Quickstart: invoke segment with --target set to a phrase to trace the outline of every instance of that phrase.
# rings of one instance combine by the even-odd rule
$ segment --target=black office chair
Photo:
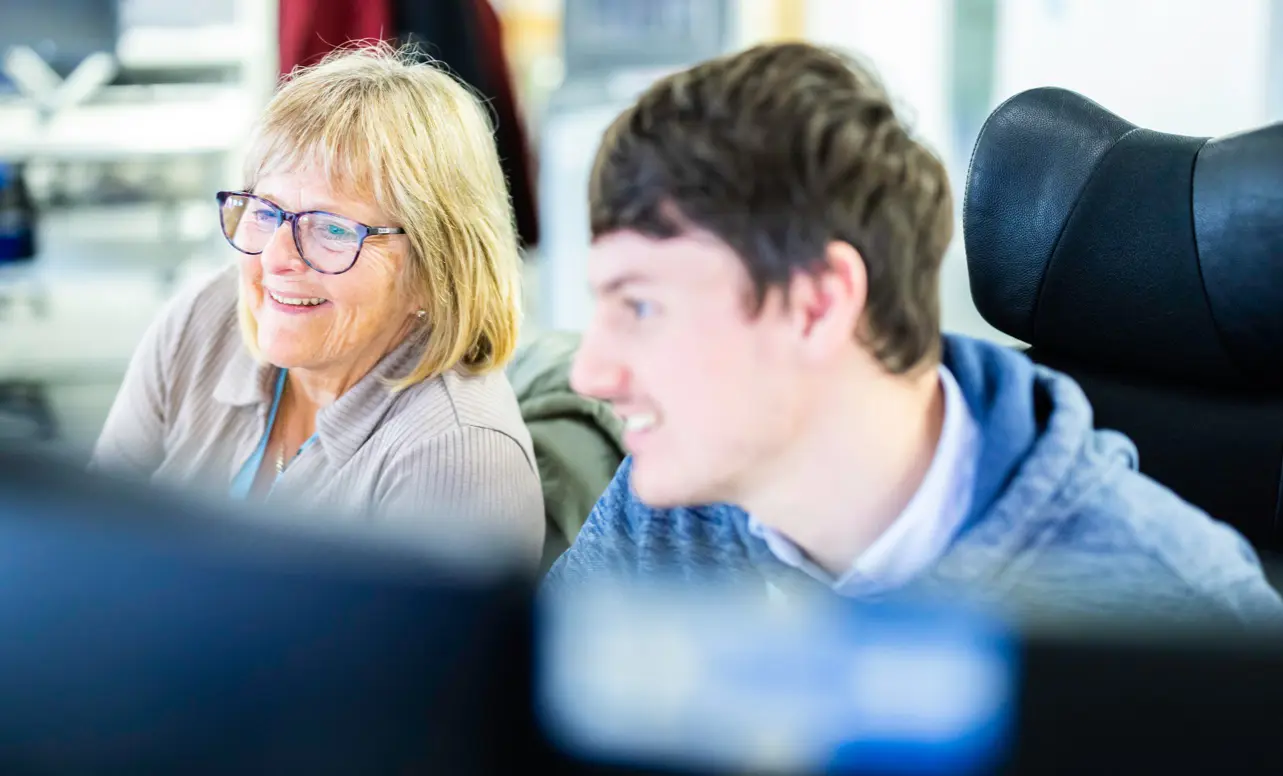
[[[1214,139],[1172,135],[1139,128],[1074,92],[1046,87],[1018,94],[996,109],[984,125],[973,153],[964,202],[964,234],[973,298],[981,314],[996,328],[1028,344],[1031,358],[1076,377],[1093,403],[1098,427],[1121,430],[1138,445],[1141,470],[1240,531],[1260,550],[1283,550],[1280,516],[1280,475],[1283,470],[1283,123]]]

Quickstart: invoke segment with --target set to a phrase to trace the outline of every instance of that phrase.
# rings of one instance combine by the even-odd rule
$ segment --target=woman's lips
[[[328,300],[317,297],[304,297],[281,293],[265,288],[264,293],[265,301],[275,310],[288,314],[301,315],[315,312],[330,305]]]

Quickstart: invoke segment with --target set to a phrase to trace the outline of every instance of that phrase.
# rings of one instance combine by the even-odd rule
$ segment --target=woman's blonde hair
[[[255,128],[245,166],[249,191],[269,170],[314,166],[340,189],[373,201],[393,220],[390,224],[404,228],[411,247],[406,277],[431,326],[426,349],[415,370],[394,385],[401,389],[457,367],[474,374],[502,367],[517,347],[521,314],[521,269],[512,209],[488,113],[469,89],[431,62],[420,61],[414,49],[363,43],[337,50],[313,67],[295,70],[277,91]],[[256,353],[257,323],[243,299],[239,318],[247,346]]]

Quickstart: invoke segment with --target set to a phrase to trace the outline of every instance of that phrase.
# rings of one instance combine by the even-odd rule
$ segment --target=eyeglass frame
[[[261,255],[265,249],[257,251],[249,251],[239,248],[227,233],[223,210],[227,199],[233,196],[249,197],[269,205],[277,211],[277,224],[272,234],[285,223],[289,223],[292,238],[300,259],[312,270],[325,275],[340,275],[350,271],[358,259],[367,237],[400,234],[406,234],[405,228],[384,226],[372,226],[361,223],[352,218],[328,211],[314,210],[295,212],[289,211],[270,201],[250,192],[242,191],[218,191],[216,197],[219,207],[220,230],[228,244],[239,252],[248,255]],[[328,216],[350,222],[355,225],[358,236],[358,244],[352,260],[346,268],[331,272],[316,267],[304,254],[298,232],[298,218],[309,215],[317,215]]]

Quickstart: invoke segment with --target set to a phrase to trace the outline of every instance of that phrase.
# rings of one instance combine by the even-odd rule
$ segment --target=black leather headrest
[[[973,297],[980,313],[995,327],[1047,354],[1128,375],[1209,387],[1283,386],[1283,123],[1215,139],[1171,135],[1139,128],[1074,92],[1043,87],[1014,96],[992,113],[981,131],[971,162],[963,208],[964,236]]]

